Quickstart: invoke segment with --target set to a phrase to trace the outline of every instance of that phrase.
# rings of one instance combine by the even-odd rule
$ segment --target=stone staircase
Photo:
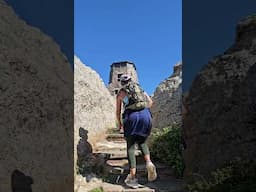
[[[172,169],[165,165],[158,162],[154,162],[157,169],[158,177],[156,181],[152,182],[147,182],[147,174],[144,160],[141,151],[137,150],[135,151],[137,162],[137,175],[139,183],[143,185],[143,187],[138,189],[132,189],[127,187],[124,183],[125,178],[129,172],[128,159],[127,160],[126,143],[122,133],[120,134],[113,130],[107,136],[105,141],[98,143],[95,153],[106,154],[107,156],[106,167],[107,165],[107,175],[104,181],[105,185],[102,186],[104,192],[147,192],[183,192],[182,186],[184,181],[173,178],[174,173]]]

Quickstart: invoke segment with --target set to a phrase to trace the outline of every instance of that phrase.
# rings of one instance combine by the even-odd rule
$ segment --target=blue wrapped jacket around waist
[[[132,135],[138,135],[146,137],[150,135],[152,124],[152,118],[150,110],[147,108],[144,109],[135,111],[126,109],[124,112],[123,116],[124,132],[124,136],[126,137]]]

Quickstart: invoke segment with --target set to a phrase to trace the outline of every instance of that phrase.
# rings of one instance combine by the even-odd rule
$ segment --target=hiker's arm
[[[118,124],[118,128],[121,129],[123,126],[121,120],[121,107],[122,103],[123,95],[121,92],[117,95],[116,100],[116,116]]]
[[[151,108],[153,104],[153,102],[150,96],[145,92],[144,93],[147,99],[148,103],[148,108]]]

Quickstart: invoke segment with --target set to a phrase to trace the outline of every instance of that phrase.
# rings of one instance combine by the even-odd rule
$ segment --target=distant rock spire
[[[175,123],[177,124],[181,124],[181,104],[182,90],[181,86],[182,80],[181,76],[182,74],[182,63],[180,62],[173,66],[173,74],[168,78],[161,82],[155,91],[152,98],[154,103],[151,109],[153,116],[153,127],[162,128],[169,126]]]

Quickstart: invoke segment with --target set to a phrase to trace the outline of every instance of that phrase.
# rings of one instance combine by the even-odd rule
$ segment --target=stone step
[[[107,161],[107,165],[110,166],[110,173],[113,174],[122,175],[120,174],[125,174],[129,173],[129,168],[128,161],[127,159],[124,159],[120,160],[109,160]],[[166,176],[175,178],[175,170],[163,164],[157,163],[155,165],[159,176],[160,178],[160,176],[164,178]],[[137,163],[136,168],[138,174],[143,175],[147,174],[146,170],[146,166],[144,162],[142,163]]]
[[[150,188],[156,189],[156,191],[167,192],[185,192],[184,186],[184,182],[183,180],[167,177],[163,178],[158,178],[156,181],[147,183],[146,185]],[[143,184],[143,181],[142,182]]]
[[[110,157],[109,155],[109,160],[118,160],[127,159],[127,152],[126,150],[124,151],[119,152],[121,151],[109,151]],[[142,155],[142,152],[139,150],[135,150],[135,156],[137,157]]]
[[[125,142],[125,139],[123,134],[118,133],[114,133],[112,134],[108,134],[106,137],[106,138],[108,141],[121,142]]]
[[[126,151],[126,143],[119,143],[108,141],[103,141],[105,142],[97,143],[95,148],[95,152],[100,153],[100,152],[105,153],[109,152],[111,153],[115,153],[119,151],[120,154],[120,151]]]
[[[146,187],[142,187],[144,188],[132,189],[123,189],[123,192],[155,192],[155,189],[153,189]]]
[[[141,187],[137,189],[133,189],[128,187],[124,182],[125,178],[126,178],[127,174],[125,175],[111,175],[111,179],[109,176],[109,181],[107,182],[109,185],[110,187],[111,185],[114,186],[116,185],[122,187],[122,190],[119,192],[136,192],[134,191],[143,192],[154,192],[155,190],[145,185],[141,185]],[[113,187],[110,191],[112,192],[114,191],[118,192],[118,190],[113,190]],[[109,190],[105,188],[103,188],[104,192]]]
[[[120,159],[121,157],[126,158],[127,154],[126,156],[126,149],[116,149],[112,148],[114,149],[97,149],[96,148],[95,153],[100,153],[109,154],[109,158],[114,158],[116,157]]]
[[[118,185],[110,184],[106,183],[105,182],[102,186],[103,191],[106,192],[155,192],[155,190],[145,186],[146,187],[135,189],[127,188],[126,186]]]
[[[110,127],[107,131],[107,134],[119,134],[119,129],[117,127],[113,127],[111,129]]]
[[[172,171],[173,170],[169,167],[163,164],[157,163],[155,163],[156,168],[158,172],[164,170]],[[146,169],[146,164],[144,163],[142,164],[137,164],[136,166],[137,172],[141,172],[142,171],[144,172]],[[129,170],[129,168],[128,164],[123,167],[125,170]]]
[[[111,179],[107,182],[114,185],[118,185],[123,187],[123,190],[121,191],[135,191],[139,190],[146,191],[165,192],[184,192],[184,181],[179,179],[176,179],[172,177],[167,176],[163,178],[162,177],[158,177],[154,182],[148,182],[147,177],[147,175],[141,176],[143,175],[137,174],[137,176],[139,184],[143,185],[146,188],[141,188],[136,190],[128,188],[124,183],[124,181],[127,175],[127,172],[126,174],[120,175],[111,175]]]

